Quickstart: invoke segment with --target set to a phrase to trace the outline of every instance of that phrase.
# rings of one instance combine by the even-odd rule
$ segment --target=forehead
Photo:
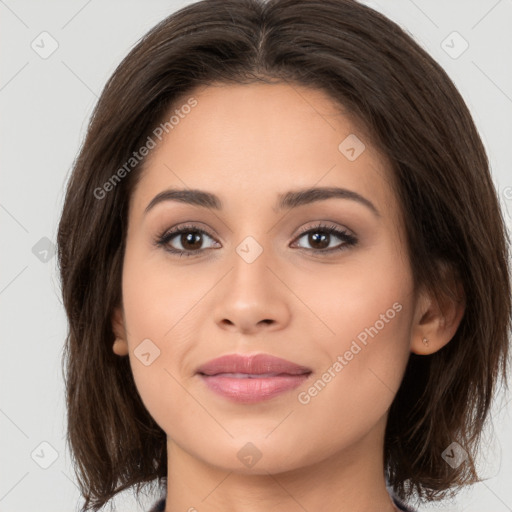
[[[172,121],[163,132],[161,139],[147,158],[141,178],[132,198],[131,205],[136,212],[142,212],[154,196],[167,188],[190,188],[207,190],[219,196],[228,205],[260,207],[268,201],[274,205],[277,195],[293,189],[336,186],[347,188],[367,197],[374,203],[390,205],[394,202],[389,169],[384,159],[338,104],[321,91],[295,85],[279,84],[217,85],[198,88],[176,101],[168,116]]]

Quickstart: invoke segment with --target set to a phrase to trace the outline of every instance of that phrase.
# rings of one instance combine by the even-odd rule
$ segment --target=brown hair
[[[288,82],[322,90],[364,126],[373,144],[391,161],[395,189],[401,208],[415,285],[426,287],[440,298],[450,293],[448,269],[461,285],[466,298],[466,312],[452,341],[431,356],[411,355],[404,379],[391,408],[385,438],[385,463],[388,480],[400,498],[442,499],[452,488],[477,481],[474,460],[479,440],[500,375],[506,376],[511,314],[511,294],[508,261],[509,242],[490,173],[487,156],[465,102],[444,70],[393,21],[353,0],[207,0],[188,5],[156,25],[125,58],[108,81],[93,114],[69,182],[58,233],[58,252],[64,304],[70,325],[65,347],[68,438],[85,502],[83,510],[98,509],[120,491],[152,481],[165,482],[167,469],[166,435],[145,409],[135,386],[128,359],[113,355],[112,311],[121,304],[121,280],[129,201],[145,160],[99,200],[96,193],[144,142],[180,97],[197,86],[219,83],[248,83],[260,80]],[[443,460],[442,453],[455,440],[469,452],[469,461],[454,469]]]

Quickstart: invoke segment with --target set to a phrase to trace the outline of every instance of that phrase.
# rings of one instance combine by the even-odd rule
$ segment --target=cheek
[[[400,386],[409,355],[408,343],[409,325],[407,318],[409,314],[405,306],[383,327],[373,319],[374,315],[367,311],[364,315],[360,313],[357,321],[360,325],[369,327],[353,328],[354,318],[349,316],[340,317],[336,325],[338,334],[332,337],[331,343],[324,339],[324,353],[329,353],[325,363],[308,386],[303,389],[298,399],[300,405],[294,416],[296,421],[303,420],[303,429],[307,432],[322,432],[322,440],[318,441],[317,452],[323,450],[327,454],[334,450],[354,446],[380,422],[384,419]],[[353,336],[345,335],[344,320],[357,334]],[[388,304],[385,300],[382,307],[376,310],[385,312]]]
[[[184,392],[179,383],[187,370],[182,366],[192,346],[194,331],[198,323],[197,313],[200,309],[196,307],[200,299],[207,291],[207,283],[200,284],[193,280],[183,272],[171,273],[169,263],[164,269],[161,256],[158,260],[140,252],[134,247],[127,246],[123,270],[123,304],[126,318],[130,363],[134,379],[140,395],[146,407],[157,423],[162,424],[164,418],[161,413],[180,406]]]
[[[136,344],[146,338],[150,338],[162,349],[173,339],[188,339],[190,334],[186,332],[186,326],[192,324],[197,310],[196,306],[211,284],[194,278],[193,266],[181,268],[169,262],[160,250],[153,249],[149,251],[142,241],[127,246],[123,270],[123,303],[128,324],[130,341],[134,350]]]
[[[391,244],[382,244],[381,248],[354,253],[339,264],[304,272],[304,285],[301,292],[311,309],[324,324],[326,346],[336,350],[349,349],[351,341],[356,339],[369,347],[372,340],[382,340],[382,343],[372,343],[375,348],[385,345],[390,349],[395,345],[403,347],[411,319],[411,300],[413,296],[413,282],[409,268]]]
[[[392,251],[380,251],[378,258],[362,257],[357,264],[338,267],[336,271],[332,271],[330,279],[323,281],[324,286],[315,285],[310,296],[318,309],[321,317],[331,330],[331,334],[322,338],[317,349],[329,355],[317,379],[302,398],[315,421],[323,416],[323,411],[329,411],[328,416],[337,420],[329,422],[323,417],[327,430],[335,437],[341,428],[348,436],[356,436],[367,430],[386,413],[400,385],[410,353],[409,348],[413,310],[412,296],[413,284],[407,265]]]

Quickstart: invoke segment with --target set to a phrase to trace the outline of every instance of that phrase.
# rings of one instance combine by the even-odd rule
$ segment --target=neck
[[[372,430],[367,436],[348,448],[333,453],[317,463],[290,469],[272,467],[270,471],[257,463],[249,471],[241,472],[239,463],[235,469],[210,464],[183,449],[168,437],[168,468],[166,512],[188,511],[193,512],[235,512],[242,509],[246,512],[265,512],[276,507],[282,512],[295,512],[307,510],[321,510],[325,512],[393,512],[397,510],[388,494],[383,469],[383,435],[385,424],[385,417],[379,428]]]

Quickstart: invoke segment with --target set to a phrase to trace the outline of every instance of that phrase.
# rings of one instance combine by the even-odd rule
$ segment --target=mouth
[[[257,379],[275,377],[297,375],[303,375],[311,372],[305,372],[300,374],[296,374],[280,373],[281,374],[273,373],[268,373],[260,374],[252,373],[254,374],[246,373],[226,373],[206,374],[201,372],[198,374],[209,377],[214,376],[234,378],[251,379]]]
[[[209,390],[233,402],[249,404],[263,401],[292,390],[304,383],[313,372],[310,368],[279,358],[264,354],[260,354],[252,356],[245,356],[237,354],[232,354],[215,359],[200,367],[196,372]]]
[[[195,372],[208,376],[223,374],[230,374],[239,375],[242,379],[244,375],[257,376],[267,376],[274,377],[282,374],[291,375],[302,375],[306,373],[311,373],[311,369],[305,366],[274,356],[267,354],[246,355],[238,354],[228,354],[209,361],[198,368]]]

